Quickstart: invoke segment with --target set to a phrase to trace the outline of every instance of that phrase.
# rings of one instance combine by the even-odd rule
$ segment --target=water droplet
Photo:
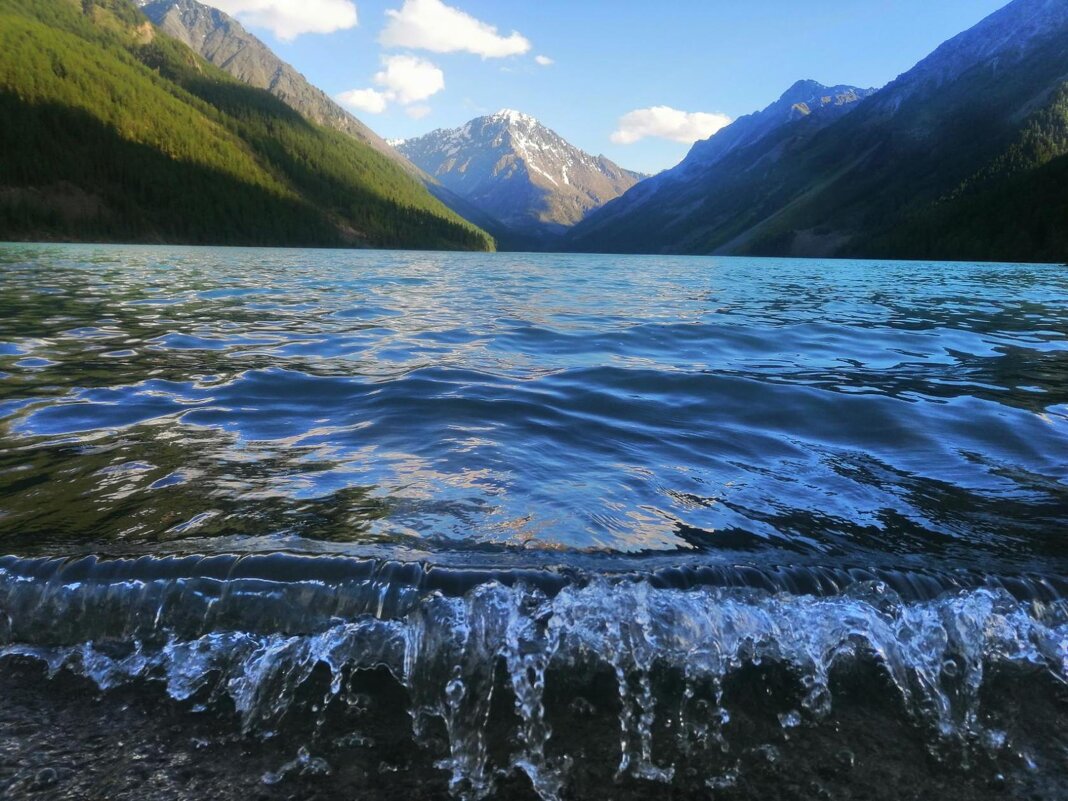
[[[839,764],[848,769],[854,768],[855,760],[855,755],[849,748],[838,750],[836,757]]]
[[[800,713],[793,709],[792,711],[778,715],[780,723],[783,728],[795,728],[801,725],[802,719]]]

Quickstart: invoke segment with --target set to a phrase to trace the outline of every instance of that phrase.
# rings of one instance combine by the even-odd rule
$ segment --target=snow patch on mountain
[[[537,234],[557,233],[581,220],[586,214],[623,193],[644,176],[625,170],[602,156],[593,156],[574,146],[530,115],[513,109],[503,109],[495,113],[474,119],[457,128],[437,130],[418,138],[398,141],[394,146],[414,163],[435,177],[450,189],[517,230]]]

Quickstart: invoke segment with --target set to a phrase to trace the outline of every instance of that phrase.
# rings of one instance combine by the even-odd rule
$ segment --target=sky
[[[408,138],[508,107],[530,114],[585,151],[605,155],[625,168],[654,173],[680,162],[695,139],[705,139],[729,121],[768,105],[798,79],[880,88],[942,43],[1005,4],[1006,0],[526,0],[204,0],[233,15],[298,70],[385,138]]]

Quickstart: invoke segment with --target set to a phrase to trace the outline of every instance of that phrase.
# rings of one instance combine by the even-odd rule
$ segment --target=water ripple
[[[0,534],[10,551],[66,552],[115,544],[252,541],[351,551],[382,545],[446,552],[499,547],[558,552],[676,552],[695,559],[736,551],[1011,562],[1063,559],[1068,501],[1068,276],[1057,267],[563,256],[507,256],[106,247],[4,246],[0,254]]]

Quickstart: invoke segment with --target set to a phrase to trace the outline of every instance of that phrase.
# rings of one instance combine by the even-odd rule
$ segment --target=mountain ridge
[[[761,110],[740,117],[708,139],[696,142],[681,163],[646,180],[592,214],[567,234],[566,242],[578,241],[617,219],[641,213],[656,204],[669,212],[663,216],[674,216],[677,206],[701,202],[700,193],[688,193],[688,185],[733,153],[755,146],[787,128],[804,121],[804,125],[797,128],[797,134],[810,135],[819,128],[852,111],[856,104],[872,95],[875,90],[843,85],[829,86],[808,79],[797,81],[778,98]]]
[[[211,63],[245,84],[267,91],[311,121],[338,131],[368,145],[395,162],[406,172],[422,183],[431,194],[452,211],[502,241],[508,241],[508,231],[499,221],[468,203],[407,159],[371,128],[344,108],[278,55],[260,39],[245,29],[240,22],[219,9],[195,0],[137,0],[143,13],[164,32],[183,43]]]
[[[396,147],[403,155],[441,183],[520,234],[545,240],[555,237],[593,210],[640,181],[642,175],[622,168],[603,156],[594,156],[579,149],[531,116],[509,108],[477,118],[453,129],[437,129],[422,136],[396,142]]]
[[[784,125],[758,141],[726,153],[712,164],[701,164],[692,154],[713,146],[720,135],[694,147],[686,161],[665,180],[646,182],[592,215],[569,232],[564,246],[576,250],[763,255],[1062,261],[1068,249],[1068,196],[1056,190],[1054,175],[1068,174],[1068,15],[1068,5],[1058,0],[1015,0],[966,31],[954,37],[883,88],[853,105],[852,111],[822,125],[808,117]],[[1033,176],[1036,192],[1026,192],[1027,175]],[[672,179],[670,196],[661,187]]]
[[[267,92],[242,84],[151,24],[134,4],[125,0],[0,0],[0,139],[0,238],[217,244],[493,249],[491,238],[446,208],[393,160],[358,140],[311,122]]]
[[[257,37],[246,30],[237,20],[215,7],[192,0],[136,0],[142,11],[160,30],[183,43],[208,61],[244,83],[268,91],[304,116],[320,125],[338,130],[366,143],[412,172],[412,165],[397,157],[397,152],[369,127],[312,84],[298,71],[279,57]]]

